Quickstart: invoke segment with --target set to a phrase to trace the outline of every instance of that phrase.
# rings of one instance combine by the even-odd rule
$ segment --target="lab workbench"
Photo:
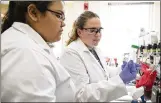
[[[120,102],[127,103],[131,103],[131,102],[133,99],[131,93],[136,90],[136,87],[135,86],[131,86],[127,85],[126,87],[128,92],[128,95],[122,96],[124,97],[121,97],[116,100],[110,101],[113,102]],[[150,100],[145,102],[150,103],[153,101]],[[141,101],[141,98],[138,98],[138,101]]]

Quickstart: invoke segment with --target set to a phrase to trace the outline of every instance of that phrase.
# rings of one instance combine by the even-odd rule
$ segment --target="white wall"
[[[65,1],[65,13],[66,17],[65,21],[66,25],[64,28],[63,34],[62,36],[62,40],[60,42],[56,43],[56,49],[55,47],[54,51],[54,53],[55,51],[57,56],[61,55],[61,54],[65,47],[66,42],[69,38],[68,33],[72,30],[72,26],[74,21],[84,10],[84,1]],[[102,24],[105,25],[103,24],[109,23],[104,21],[109,21],[106,19],[109,19],[108,12],[109,14],[108,10],[109,11],[107,7],[105,6],[109,6],[106,4],[111,1],[88,1],[89,5],[89,10],[90,10],[96,13],[100,16]],[[152,10],[150,16],[149,14],[151,21],[148,22],[150,22],[150,26],[149,29],[151,30],[155,30],[160,32],[160,1],[156,1],[152,7],[151,5]],[[116,38],[115,41],[117,41],[117,39],[122,39],[120,38]],[[107,34],[102,34],[105,35],[109,35]],[[104,4],[104,8],[103,6]],[[106,28],[108,28],[107,26]],[[109,37],[108,39],[110,39]]]
[[[100,8],[101,4],[102,1],[89,1],[89,10],[94,12],[98,14],[97,15],[101,16],[100,15],[101,11],[101,6]]]
[[[156,1],[154,4],[154,10],[153,8],[154,12],[153,10],[153,17],[154,15],[153,20],[153,30],[155,30],[159,32],[159,37],[160,35],[160,1]]]
[[[65,2],[65,11],[66,17],[65,21],[66,25],[64,28],[63,37],[63,45],[65,45],[65,43],[69,38],[68,33],[72,30],[72,26],[77,17],[83,12],[83,3],[85,2],[81,1],[72,1],[68,2]]]

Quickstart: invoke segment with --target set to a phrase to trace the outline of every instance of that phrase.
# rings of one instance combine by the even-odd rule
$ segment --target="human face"
[[[88,20],[87,21],[83,29],[78,31],[80,32],[78,34],[80,38],[88,47],[92,47],[97,46],[101,38],[101,30],[104,28],[101,27],[101,23],[99,18],[96,17],[92,18]]]
[[[33,26],[35,30],[39,33],[46,42],[55,42],[60,40],[61,39],[61,35],[63,31],[63,27],[65,26],[64,19],[65,19],[64,14],[64,5],[62,1],[53,1],[48,7],[46,12],[44,13],[46,14],[43,14],[39,12],[39,16],[38,14],[36,21],[37,19],[37,21],[33,23]]]

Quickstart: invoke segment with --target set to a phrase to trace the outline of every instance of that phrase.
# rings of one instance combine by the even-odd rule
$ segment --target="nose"
[[[97,36],[101,36],[101,34],[102,33],[98,32],[94,35]]]
[[[67,26],[66,25],[64,21],[63,20],[61,23],[61,27]]]

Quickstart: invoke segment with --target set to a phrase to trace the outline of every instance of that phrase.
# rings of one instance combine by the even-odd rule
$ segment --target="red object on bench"
[[[138,88],[142,86],[144,86],[146,91],[150,91],[152,89],[155,79],[156,81],[157,71],[156,70],[152,72],[153,69],[149,69],[149,65],[145,64],[146,63],[141,63],[141,72],[143,73],[139,80],[136,80],[136,88]]]

